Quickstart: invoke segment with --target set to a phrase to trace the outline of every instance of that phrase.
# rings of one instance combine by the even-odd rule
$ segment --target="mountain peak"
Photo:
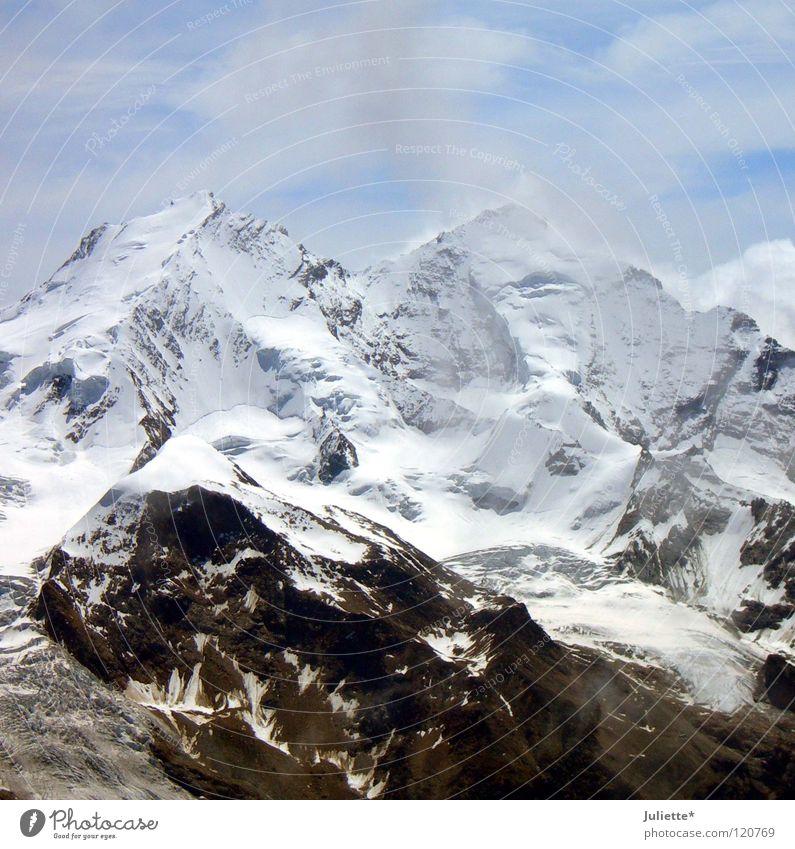
[[[526,242],[548,237],[550,226],[547,220],[521,205],[512,202],[497,207],[485,209],[474,215],[467,218],[447,231],[442,231],[426,244],[431,246],[449,241],[464,240],[503,239],[515,242]]]
[[[82,237],[74,252],[42,286],[45,292],[58,287],[75,276],[77,264],[85,262],[118,266],[133,257],[139,258],[145,253],[149,260],[156,259],[155,265],[159,266],[165,258],[185,237],[199,228],[210,219],[226,209],[225,203],[216,200],[212,192],[202,190],[183,197],[171,200],[156,212],[132,218],[117,224],[104,223],[92,229]],[[136,263],[138,277],[146,276],[140,272],[140,263]]]
[[[490,228],[508,227],[518,235],[541,232],[549,230],[549,221],[522,204],[510,202],[497,207],[485,209],[461,226],[466,227],[472,225],[484,226]]]
[[[210,215],[226,208],[226,204],[215,197],[214,193],[208,190],[199,190],[186,195],[171,199],[164,206],[164,210],[188,217],[195,215]]]
[[[216,199],[212,192],[205,190],[201,190],[182,197],[172,199],[157,212],[131,219],[120,226],[127,227],[134,226],[138,228],[157,231],[166,230],[174,232],[181,230],[183,235],[197,228],[209,218],[214,216],[228,208],[223,202]]]

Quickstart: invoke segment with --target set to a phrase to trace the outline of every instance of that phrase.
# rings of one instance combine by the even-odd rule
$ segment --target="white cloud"
[[[644,0],[630,7],[610,2],[583,5],[563,0],[552,15],[535,7],[438,0],[373,0],[321,6],[322,0],[251,2],[191,30],[192,9],[142,1],[134,10],[107,0],[90,0],[77,11],[53,2],[5,44],[5,67],[17,63],[0,88],[0,104],[7,114],[20,107],[0,146],[4,197],[0,213],[0,259],[19,221],[28,228],[10,290],[19,293],[60,263],[83,232],[102,220],[118,220],[155,209],[164,198],[206,186],[234,207],[284,220],[294,236],[354,267],[403,248],[477,210],[513,198],[586,238],[646,265],[666,263],[671,251],[648,202],[650,193],[659,194],[684,244],[690,278],[712,263],[736,256],[747,244],[792,233],[789,177],[769,165],[743,172],[724,135],[674,78],[681,72],[720,117],[749,161],[772,148],[792,149],[791,96],[795,73],[788,64],[734,64],[730,38],[760,60],[793,41],[793,14],[776,0],[690,4]],[[93,158],[84,150],[91,133],[101,133],[154,81],[158,94]],[[575,149],[579,177],[553,151],[561,141]],[[606,203],[595,187],[621,198],[625,211]],[[638,51],[653,55],[672,70],[664,73]],[[396,151],[396,145],[428,148],[418,155]],[[596,73],[594,58],[614,69]],[[62,16],[47,29],[47,14]]]
[[[795,43],[795,15],[787,5],[769,0],[752,0],[741,5],[730,0],[721,0],[700,7],[681,4],[688,10],[643,17],[621,29],[613,43],[601,55],[602,62],[619,72],[628,75],[652,70],[657,63],[668,69],[681,69],[683,65],[712,66],[739,65],[746,71],[750,63],[779,63],[791,65],[788,49]]]
[[[740,258],[721,264],[684,286],[674,278],[665,281],[667,286],[685,303],[690,303],[695,308],[703,310],[719,305],[732,306],[754,318],[762,331],[788,347],[795,348],[795,254],[795,246],[791,240],[783,239],[753,245],[744,251]]]

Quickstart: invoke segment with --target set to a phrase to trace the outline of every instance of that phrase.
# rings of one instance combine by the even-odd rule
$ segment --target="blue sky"
[[[116,221],[157,209],[165,199],[208,187],[231,206],[284,222],[295,238],[354,267],[397,252],[483,208],[514,199],[540,213],[583,243],[599,242],[671,279],[673,288],[686,276],[697,306],[715,297],[738,298],[705,271],[729,264],[732,279],[769,288],[781,280],[777,247],[762,253],[767,264],[738,275],[735,265],[757,243],[784,244],[793,236],[795,9],[785,0],[695,2],[559,0],[552,7],[518,1],[426,2],[390,0],[338,3],[240,1],[161,2],[4,2],[0,14],[2,128],[0,202],[1,297],[7,302],[51,274],[86,230],[104,220]],[[683,247],[678,257],[649,197],[657,197]]]

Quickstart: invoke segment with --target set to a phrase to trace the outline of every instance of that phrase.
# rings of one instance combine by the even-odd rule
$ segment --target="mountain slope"
[[[29,608],[39,589],[30,579],[4,578],[0,578],[0,736],[0,799],[59,799],[76,798],[117,799],[185,798],[189,795],[172,781],[155,753],[174,745],[174,733],[149,712],[102,683],[65,650],[48,639],[46,632],[30,615]]]
[[[731,721],[683,704],[665,677],[642,668],[624,669],[585,650],[573,651],[551,640],[516,601],[480,590],[364,517],[334,508],[319,516],[274,497],[213,448],[193,437],[176,437],[145,467],[120,481],[40,564],[42,580],[36,614],[82,663],[144,707],[181,742],[158,752],[171,779],[199,795],[360,798],[625,797],[786,796],[794,767],[785,755],[773,755],[794,730],[784,721],[771,729],[772,711],[758,707]]]

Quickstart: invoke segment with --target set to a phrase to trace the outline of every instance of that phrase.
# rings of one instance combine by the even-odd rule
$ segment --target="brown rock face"
[[[244,478],[222,489],[194,486],[175,493],[111,494],[48,557],[36,611],[54,637],[97,676],[124,690],[172,730],[152,748],[173,781],[197,795],[266,798],[628,797],[787,796],[795,778],[790,743],[792,728],[772,727],[762,705],[740,717],[721,717],[683,704],[660,671],[622,667],[583,650],[573,651],[552,641],[518,602],[477,589],[378,525],[339,509],[321,517],[279,501]]]
[[[783,710],[795,711],[795,665],[779,654],[770,654],[759,673],[757,687],[757,696],[765,699],[776,708]]]

